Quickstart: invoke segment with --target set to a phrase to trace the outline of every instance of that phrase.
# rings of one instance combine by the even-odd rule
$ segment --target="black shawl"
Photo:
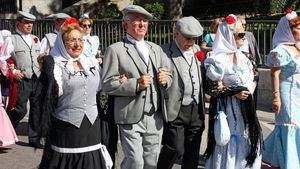
[[[52,114],[55,110],[55,108],[57,104],[57,97],[58,99],[57,90],[57,85],[56,81],[54,77],[54,61],[53,56],[49,55],[44,57],[41,72],[41,74],[38,81],[38,85],[36,90],[37,98],[37,103],[35,104],[38,108],[38,110],[33,116],[33,126],[34,130],[38,133],[38,141],[43,137],[47,136],[48,132],[50,131]]]
[[[252,166],[257,156],[259,150],[261,154],[262,146],[262,132],[256,113],[256,111],[254,102],[252,94],[251,96],[250,94],[246,100],[241,100],[240,105],[243,118],[245,125],[245,127],[248,127],[249,133],[250,152],[249,153],[246,158],[247,164],[247,166]],[[215,143],[214,130],[214,126],[215,118],[217,111],[217,99],[220,98],[224,106],[226,107],[226,100],[227,96],[231,97],[238,93],[242,91],[247,91],[249,90],[245,87],[241,86],[234,86],[236,87],[231,87],[227,88],[221,92],[215,97],[212,97],[210,101],[209,114],[209,124],[208,135],[207,148],[205,152],[204,157],[207,159],[213,154],[216,142]],[[225,110],[225,114],[226,113],[226,109]]]

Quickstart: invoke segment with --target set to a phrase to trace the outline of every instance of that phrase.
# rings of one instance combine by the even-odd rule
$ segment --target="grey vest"
[[[71,75],[64,66],[59,66],[62,70],[62,78],[63,84],[62,88],[64,93],[58,99],[58,104],[55,112],[53,116],[63,121],[69,122],[77,127],[80,127],[82,121],[85,115],[86,115],[89,121],[93,124],[95,121],[98,115],[96,100],[96,94],[98,91],[101,79],[100,78],[100,74],[99,70],[94,70],[93,73],[87,76],[83,75],[79,76],[75,75]]]
[[[183,81],[184,85],[184,94],[182,104],[184,105],[188,105],[194,101],[197,103],[199,103],[199,96],[200,84],[197,66],[197,64],[195,60],[197,58],[193,57],[191,65],[190,66],[183,56],[182,59],[181,63],[183,64],[181,65],[184,71],[183,72],[184,77],[181,77]]]
[[[45,35],[45,36],[49,45],[50,49],[49,51],[52,51],[50,50],[54,47],[54,43],[57,37],[57,34],[55,33],[48,33],[46,34]]]
[[[37,75],[39,78],[40,72],[39,65],[37,61],[37,57],[39,56],[40,52],[40,44],[39,42],[35,43],[33,39],[38,37],[31,35],[32,39],[32,44],[31,49],[22,37],[18,34],[14,34],[10,37],[12,37],[12,43],[14,47],[12,58],[16,64],[16,68],[22,71],[24,74],[26,78],[31,79],[33,74]]]
[[[158,95],[159,95],[159,91],[158,86],[156,74],[153,69],[153,65],[151,60],[149,57],[149,62],[147,68],[148,73],[154,78],[152,78],[152,82],[150,86],[150,87],[147,88],[146,93],[145,103],[144,112],[149,113],[153,105],[154,107],[154,109],[157,110],[159,106],[160,102]],[[146,66],[146,64],[143,65]],[[142,58],[141,59],[142,61]]]

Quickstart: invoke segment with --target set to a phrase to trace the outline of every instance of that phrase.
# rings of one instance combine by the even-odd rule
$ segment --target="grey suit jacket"
[[[141,119],[143,117],[144,111],[146,93],[145,90],[138,92],[137,86],[137,79],[142,75],[147,73],[146,69],[143,62],[140,57],[133,44],[130,43],[126,37],[124,40],[113,44],[107,48],[104,56],[103,69],[103,91],[111,95],[115,95],[114,112],[115,122],[118,124],[129,124],[138,123]],[[148,46],[150,58],[154,66],[155,74],[160,67],[166,67],[170,70],[170,65],[168,65],[167,58],[161,47],[151,42],[147,41],[146,42]],[[163,87],[160,87],[160,92],[162,111],[164,117],[166,120],[166,115],[164,103],[163,93],[165,89],[172,83],[172,77],[171,72],[168,76],[167,86]],[[123,73],[128,79],[122,84],[119,83],[119,78]]]
[[[258,45],[254,36],[252,32],[246,31],[245,33],[247,41],[248,40],[250,51],[253,56],[253,58],[254,58],[257,65],[257,66],[262,64],[262,62],[259,50]]]
[[[181,107],[184,94],[184,84],[182,79],[183,75],[182,74],[182,70],[180,61],[180,57],[183,57],[181,52],[174,41],[172,43],[166,44],[162,46],[163,50],[167,55],[172,65],[172,67],[173,81],[171,85],[167,90],[165,94],[168,121],[174,121],[178,115],[179,112]],[[199,103],[198,105],[200,113],[203,113],[203,118],[204,116],[204,105],[203,88],[203,84],[202,80],[203,75],[201,72],[201,63],[197,58],[195,55],[195,59],[197,63],[198,72],[200,83],[199,99]],[[198,45],[194,45],[193,49],[195,52],[200,50],[200,48]]]

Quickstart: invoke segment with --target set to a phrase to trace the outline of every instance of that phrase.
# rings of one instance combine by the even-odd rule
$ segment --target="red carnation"
[[[197,57],[199,61],[204,61],[205,59],[205,57],[204,52],[200,51],[197,51],[195,54]]]
[[[229,15],[228,15],[225,20],[227,24],[233,24],[237,21],[236,20],[233,16]]]
[[[270,55],[274,58],[277,58],[277,53],[272,53],[272,55]]]
[[[287,8],[284,12],[285,14],[289,14],[292,13],[292,10],[288,8],[288,10]]]
[[[72,17],[73,18],[67,18],[64,23],[65,26],[69,26],[71,24],[78,25],[78,22],[76,18]]]
[[[35,43],[36,43],[40,40],[36,37],[33,39]]]

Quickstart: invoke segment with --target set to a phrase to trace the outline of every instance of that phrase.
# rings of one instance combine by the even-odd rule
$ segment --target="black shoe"
[[[30,147],[42,149],[44,148],[44,145],[40,144],[42,143],[36,142],[29,142],[29,144],[28,144]]]

